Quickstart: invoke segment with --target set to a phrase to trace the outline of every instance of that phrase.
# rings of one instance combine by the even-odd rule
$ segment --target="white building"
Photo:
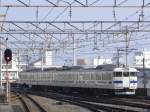
[[[36,68],[40,68],[43,69],[41,68],[45,69],[43,68],[56,67],[52,65],[54,64],[53,63],[52,60],[53,62],[52,57],[52,51],[45,51],[43,55],[43,57],[40,57],[42,58],[35,61],[32,63],[31,62],[31,67],[29,69]]]
[[[143,62],[144,60],[144,64],[145,68],[150,68],[150,51],[146,51],[144,50],[143,52],[139,52],[135,54],[134,64],[132,64],[136,67],[142,68],[143,66]]]
[[[107,59],[102,57],[97,57],[99,58],[95,58],[93,62],[93,65],[96,66],[106,64],[112,64],[112,60],[111,59]]]

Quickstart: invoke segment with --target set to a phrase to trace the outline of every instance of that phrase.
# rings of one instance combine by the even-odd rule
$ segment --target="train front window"
[[[122,77],[122,72],[114,72],[114,77]]]
[[[129,72],[123,72],[123,76],[126,77],[130,76],[129,75]]]
[[[137,73],[135,72],[130,72],[130,76],[137,76]]]

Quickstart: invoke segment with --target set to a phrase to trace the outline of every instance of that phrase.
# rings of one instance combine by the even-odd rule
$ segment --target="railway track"
[[[122,105],[127,104],[128,106],[137,107],[143,108],[150,109],[150,99],[149,101],[145,101],[137,99],[133,99],[123,98],[117,98],[115,99],[111,99],[112,102],[120,102],[118,104]]]
[[[44,108],[36,101],[28,95],[26,94],[15,93],[17,98],[19,99],[23,108],[25,112],[46,112]]]
[[[105,104],[104,103],[102,104],[103,101],[100,103],[101,102],[97,103],[90,101],[90,99],[86,98],[89,100],[87,100],[83,98],[76,97],[65,95],[54,93],[49,93],[45,94],[44,92],[44,94],[40,92],[35,92],[37,93],[29,91],[28,92],[28,93],[41,96],[51,98],[62,102],[66,102],[76,105],[86,108],[92,111],[93,112],[97,112],[106,111],[111,112],[109,111],[122,112],[141,112],[141,110],[138,111],[138,110],[131,109],[131,106],[129,109],[128,107],[124,108],[116,106],[112,105],[114,106]]]
[[[102,112],[100,111],[96,108],[88,105],[84,103],[72,101],[68,99],[64,100],[66,99],[60,99],[62,98],[57,99],[59,98],[55,96],[51,97],[48,97],[54,99],[58,101],[64,102],[68,102],[68,103],[72,104],[83,107],[86,109],[90,110],[92,112]],[[26,109],[27,107],[26,111],[27,109],[27,112],[38,112],[36,111],[28,111],[30,107],[27,106],[26,103],[22,97],[21,96],[21,100],[23,100],[23,104]],[[40,94],[30,93],[31,94],[43,96],[43,95]],[[27,98],[34,100],[32,99],[34,98],[28,97],[30,96],[26,94]],[[45,111],[39,111],[42,112],[47,112]],[[19,96],[20,98],[20,95]],[[46,97],[46,96],[45,95],[45,97]]]
[[[125,99],[125,97],[123,98],[119,97],[121,98],[115,97],[109,97],[109,100],[108,97],[92,98],[94,97],[90,98],[86,99],[88,98],[84,98],[82,99],[90,102],[92,101],[93,102],[100,103],[113,104],[120,105],[125,106],[123,105],[128,106],[134,107],[137,108],[135,107],[146,109],[150,109],[150,100],[145,100],[136,98],[138,99],[135,99],[134,97],[134,99],[126,97]]]

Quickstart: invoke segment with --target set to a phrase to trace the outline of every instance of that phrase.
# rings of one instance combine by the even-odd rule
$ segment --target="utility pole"
[[[10,101],[10,81],[9,83],[10,79],[9,81],[8,67],[8,63],[12,61],[12,51],[11,50],[7,48],[7,44],[8,38],[6,40],[6,49],[4,53],[4,58],[6,62],[6,74],[5,78],[6,80],[6,94],[8,104]]]
[[[0,38],[0,83],[1,91],[3,94],[3,90],[2,79],[2,38]]]
[[[119,50],[121,49],[117,48],[117,65],[119,68]]]
[[[127,68],[127,34],[126,32],[125,43],[126,41],[125,53],[125,65]]]
[[[10,91],[9,87],[10,89],[9,80],[8,68],[8,64],[6,64],[6,92],[7,102],[9,102],[9,98],[10,94],[9,96],[9,89]]]
[[[77,65],[76,64],[76,60],[75,51],[75,40],[74,35],[73,37],[71,33],[71,35],[73,40],[73,66]]]
[[[41,68],[42,72],[44,69],[43,64],[44,66],[44,57],[45,59],[44,54],[45,54],[44,49],[44,44],[43,42],[41,53],[42,53],[41,56]]]
[[[86,6],[88,6],[88,0],[86,0]]]
[[[9,96],[10,89],[9,80],[8,67],[8,62],[6,60],[6,77],[5,75],[6,81],[6,92],[7,102],[9,102],[9,98],[10,94]],[[7,44],[8,38],[6,38],[6,50],[7,48]]]
[[[125,64],[126,68],[128,65],[127,61],[128,61],[127,53],[128,47],[128,38],[127,25],[126,27],[125,40],[126,44],[125,49]]]
[[[19,52],[19,48],[18,50],[18,74],[20,71],[20,59]]]
[[[43,50],[44,51],[42,48],[41,60],[41,69],[43,72],[43,61],[44,63],[43,56],[44,58],[43,54],[44,56],[43,52],[44,54]]]
[[[145,77],[145,55],[143,51],[143,80],[144,88],[146,88]]]
[[[6,62],[6,92],[7,102],[9,102],[9,80],[8,77],[9,79],[8,72],[8,62]],[[7,44],[8,38],[6,38],[6,47],[7,49]]]

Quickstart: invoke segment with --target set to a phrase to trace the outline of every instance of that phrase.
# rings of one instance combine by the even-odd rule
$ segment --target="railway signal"
[[[6,50],[4,52],[4,58],[6,62],[6,77],[5,75],[6,83],[6,92],[7,102],[11,101],[10,100],[10,86],[9,79],[8,68],[8,64],[12,59],[12,53],[11,49],[6,48]],[[6,46],[7,44],[7,42],[8,38],[6,41]]]
[[[7,63],[11,61],[12,59],[12,51],[11,50],[7,48],[4,53],[4,58]]]

